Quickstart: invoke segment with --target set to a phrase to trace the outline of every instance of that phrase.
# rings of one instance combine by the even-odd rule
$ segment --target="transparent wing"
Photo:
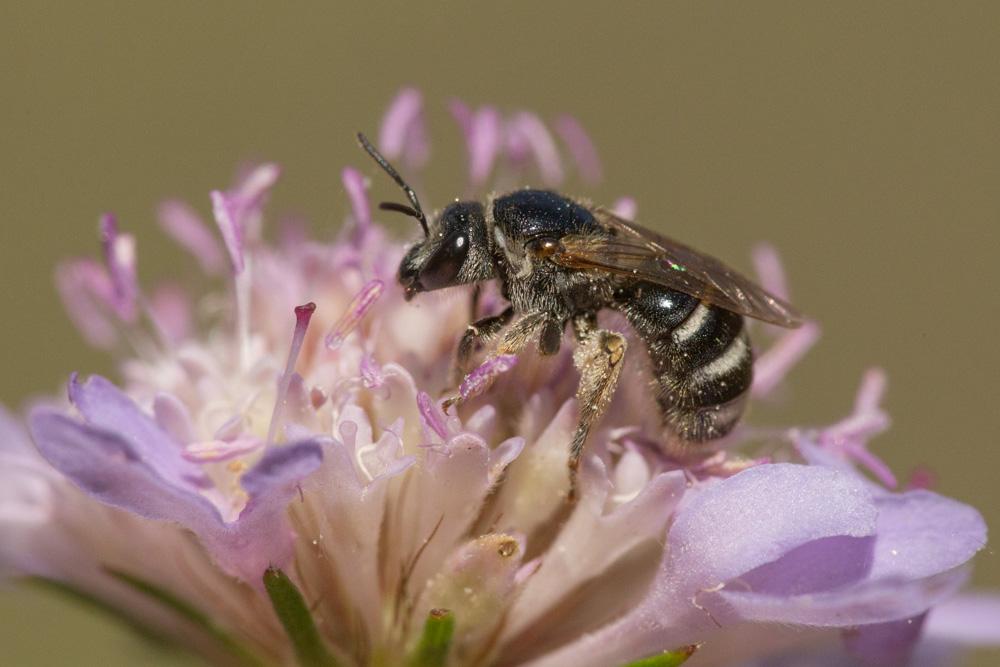
[[[650,282],[697,297],[709,303],[743,315],[785,327],[798,327],[804,320],[793,306],[766,291],[752,281],[718,260],[630,221],[625,220],[602,208],[592,210],[598,221],[608,230],[608,236],[570,235],[560,239],[560,247],[549,259],[566,268],[601,270]]]

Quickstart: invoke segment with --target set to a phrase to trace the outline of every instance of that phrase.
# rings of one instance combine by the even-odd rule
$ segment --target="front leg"
[[[569,502],[575,502],[577,495],[577,474],[585,443],[591,429],[606,409],[614,393],[620,374],[628,343],[622,334],[597,328],[596,319],[591,313],[574,318],[573,325],[578,344],[574,352],[574,363],[580,374],[580,381],[577,393],[579,408],[579,422],[571,443],[568,463],[570,479]]]
[[[504,311],[497,315],[481,318],[468,326],[459,343],[456,357],[456,369],[460,375],[464,375],[467,371],[468,362],[476,348],[476,344],[480,342],[490,342],[513,318],[514,313],[513,306],[508,306]]]
[[[513,366],[517,354],[546,328],[548,322],[551,318],[548,313],[528,313],[519,319],[506,331],[497,348],[484,362],[466,376],[459,387],[459,394],[447,399],[443,403],[443,408],[447,413],[451,407],[488,390],[499,376]]]

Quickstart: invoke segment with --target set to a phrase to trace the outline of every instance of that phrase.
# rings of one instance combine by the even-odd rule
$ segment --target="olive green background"
[[[346,211],[338,170],[347,163],[363,164],[351,135],[360,128],[375,132],[385,104],[402,83],[421,86],[429,102],[435,155],[427,196],[440,203],[457,193],[465,157],[444,106],[450,96],[553,114],[571,111],[589,128],[604,160],[605,183],[586,193],[603,202],[627,193],[638,198],[641,221],[741,266],[756,240],[773,240],[785,259],[796,302],[823,325],[824,339],[795,373],[788,404],[756,413],[758,419],[807,424],[829,422],[847,414],[862,370],[875,363],[888,369],[894,428],[875,443],[904,479],[916,464],[936,470],[942,491],[979,507],[993,526],[1000,522],[997,384],[1000,380],[998,226],[1000,219],[1000,3],[592,3],[274,4],[252,11],[249,3],[4,3],[0,10],[0,332],[0,400],[15,407],[34,393],[58,391],[71,370],[113,372],[111,359],[86,347],[69,324],[52,288],[51,267],[62,257],[96,252],[96,216],[111,208],[139,238],[141,276],[147,281],[190,266],[154,227],[152,208],[164,196],[183,196],[207,211],[207,190],[228,184],[236,163],[255,156],[278,160],[286,169],[272,209],[302,212],[325,235]],[[148,659],[147,650],[122,631],[51,597],[23,591],[0,593],[0,663],[7,665],[127,665]],[[991,547],[977,558],[976,584],[1000,589],[1000,563]],[[996,653],[982,654],[977,664],[996,664]],[[394,219],[401,237],[415,231]]]

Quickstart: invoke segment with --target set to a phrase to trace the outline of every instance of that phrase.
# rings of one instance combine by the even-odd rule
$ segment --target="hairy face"
[[[447,207],[432,223],[428,236],[410,248],[402,260],[399,270],[399,281],[404,288],[408,299],[417,293],[484,280],[492,277],[492,268],[489,258],[489,239],[486,233],[483,206],[475,202],[455,202]]]

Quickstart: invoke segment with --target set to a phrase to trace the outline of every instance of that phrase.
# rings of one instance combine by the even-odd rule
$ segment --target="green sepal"
[[[699,645],[689,645],[689,646],[640,659],[623,665],[623,667],[677,667],[687,661],[698,649]]]
[[[445,667],[454,631],[455,621],[453,612],[443,609],[432,609],[429,614],[424,626],[423,632],[418,645],[409,663],[410,667]]]
[[[284,628],[292,645],[299,663],[303,667],[338,667],[339,663],[328,650],[319,634],[311,614],[300,591],[282,570],[271,566],[265,571],[263,582],[275,612]]]
[[[207,615],[184,600],[154,584],[125,572],[105,567],[105,572],[110,576],[174,612],[200,629],[213,639],[240,664],[249,667],[263,667],[265,663],[229,634],[213,622]]]

